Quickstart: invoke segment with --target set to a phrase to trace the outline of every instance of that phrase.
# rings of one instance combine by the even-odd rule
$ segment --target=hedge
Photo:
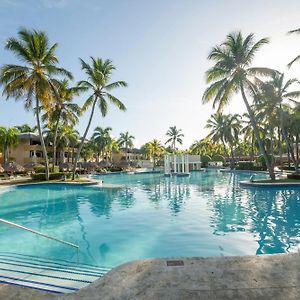
[[[63,178],[65,175],[67,178],[71,178],[72,173],[68,172],[58,172],[54,173],[50,173],[49,175],[49,179],[52,180],[59,180]],[[32,174],[31,176],[33,180],[45,180],[45,173],[34,173],[36,174]]]
[[[293,179],[300,180],[300,173],[291,173],[293,174],[288,174],[287,177],[289,179]]]
[[[219,154],[214,154],[216,155],[213,155],[211,160],[215,162],[225,162],[225,160],[224,156],[223,156]]]

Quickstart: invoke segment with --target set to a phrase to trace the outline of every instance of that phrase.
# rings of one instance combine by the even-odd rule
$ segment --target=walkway
[[[172,300],[217,299],[252,299],[274,300],[279,299],[289,300],[294,299],[299,299],[300,291],[300,254],[265,255],[242,257],[193,258],[179,258],[175,260],[157,259],[149,259],[132,262],[116,268],[97,281],[75,293],[60,295],[44,294],[33,290],[0,285],[0,299],[13,300],[27,299],[34,300],[38,299],[73,300],[81,299],[94,300],[120,299],[125,300],[142,299],[161,300],[168,299]]]

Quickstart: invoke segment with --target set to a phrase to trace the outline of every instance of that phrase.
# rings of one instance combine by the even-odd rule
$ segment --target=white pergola
[[[166,176],[174,175],[179,176],[188,176],[190,171],[190,166],[192,165],[193,170],[195,165],[199,167],[201,170],[201,157],[198,155],[193,155],[184,154],[180,155],[165,155],[164,158],[164,172]]]

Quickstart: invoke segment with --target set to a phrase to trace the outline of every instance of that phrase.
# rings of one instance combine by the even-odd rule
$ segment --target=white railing
[[[77,252],[77,264],[79,261],[79,246],[69,242],[53,237],[37,231],[31,229],[18,224],[12,222],[7,220],[3,219],[0,218],[0,222],[7,225],[35,234],[51,240],[58,242],[71,247],[76,248]]]

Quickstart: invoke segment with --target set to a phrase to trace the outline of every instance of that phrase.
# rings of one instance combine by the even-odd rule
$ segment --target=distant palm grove
[[[234,32],[227,35],[223,41],[211,49],[208,58],[212,65],[205,75],[208,86],[202,96],[202,104],[210,103],[216,111],[207,121],[206,129],[210,130],[207,136],[195,142],[186,150],[179,150],[179,146],[183,143],[184,133],[174,125],[166,129],[166,140],[161,142],[155,138],[137,149],[143,159],[151,161],[153,168],[162,165],[163,155],[169,153],[187,153],[201,155],[204,167],[212,162],[221,162],[231,168],[262,170],[268,170],[271,179],[275,179],[275,167],[290,168],[298,172],[300,132],[300,105],[297,100],[300,96],[300,81],[295,78],[286,78],[283,72],[262,66],[252,66],[255,55],[269,40],[265,38],[257,40],[253,34],[244,36],[241,32]],[[124,80],[114,81],[110,80],[116,69],[111,60],[94,57],[87,59],[79,59],[82,71],[82,80],[75,83],[71,72],[62,67],[56,55],[57,43],[51,44],[45,31],[21,29],[16,36],[8,39],[4,47],[18,59],[18,64],[6,64],[0,68],[0,82],[5,98],[20,101],[24,109],[32,111],[36,126],[32,127],[26,124],[8,128],[0,125],[0,151],[3,156],[4,165],[14,160],[9,150],[18,144],[18,136],[22,133],[36,133],[39,137],[44,159],[44,176],[47,181],[51,173],[61,166],[60,156],[67,147],[72,153],[70,160],[72,176],[74,180],[80,162],[92,162],[101,168],[109,169],[113,153],[124,152],[124,167],[130,167],[130,154],[134,148],[134,133],[123,132],[117,137],[112,137],[112,127],[102,127],[100,119],[97,128],[90,128],[97,109],[104,118],[109,110],[110,105],[117,107],[121,112],[126,112],[126,103],[114,95],[114,90],[126,88],[127,84]],[[238,97],[246,112],[242,115],[238,114],[229,114],[224,111],[234,97]],[[88,114],[88,120],[82,135],[75,129],[84,113]],[[77,105],[76,100],[83,92],[86,98],[82,106]],[[288,69],[300,60],[300,55],[286,63]],[[292,34],[300,33],[299,29],[288,32]]]

